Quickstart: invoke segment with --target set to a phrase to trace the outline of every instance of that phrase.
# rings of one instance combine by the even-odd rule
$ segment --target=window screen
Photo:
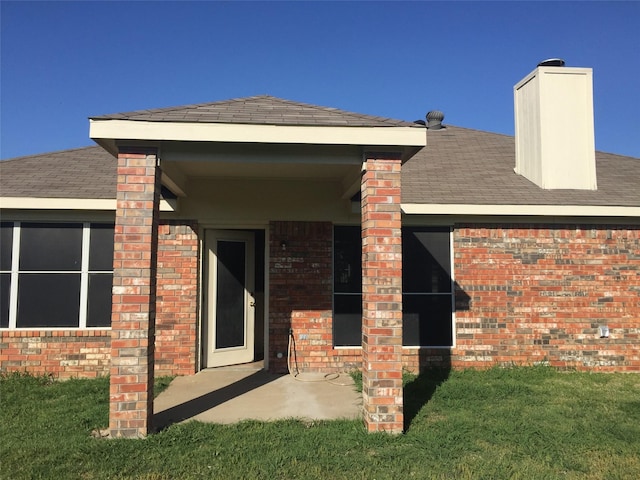
[[[19,266],[21,271],[77,271],[81,270],[83,224],[48,224],[22,223],[20,234],[20,259]]]
[[[360,227],[348,226],[335,226],[334,231],[334,301],[333,334],[335,346],[360,346],[362,341],[362,253],[361,231]]]
[[[12,267],[11,263],[13,242],[13,223],[4,222],[0,224],[0,271],[10,271]]]
[[[114,233],[114,226],[103,224],[91,224],[90,236],[89,267],[89,271],[111,271],[113,267]]]
[[[0,328],[63,328],[106,327],[110,326],[114,224],[10,222],[2,222],[0,231]],[[12,305],[11,299],[11,285],[14,280],[17,293]],[[85,296],[86,291],[86,302],[80,300]],[[83,267],[83,258],[87,261]]]
[[[9,324],[9,318],[10,285],[11,275],[8,273],[0,273],[0,328],[7,328]]]
[[[37,273],[33,274],[23,274],[19,276],[18,287],[18,305],[16,326],[20,328],[33,327],[77,327],[80,308],[80,285],[81,277],[80,273],[60,274]]]
[[[451,346],[453,341],[452,320],[452,292],[450,234],[449,228],[406,227],[402,229],[403,235],[402,245],[403,251],[403,346]]]
[[[446,227],[404,227],[402,231],[403,265],[403,345],[408,346],[423,346],[444,347],[453,345],[452,307],[453,295],[451,267],[450,229]],[[334,315],[333,324],[334,346],[361,346],[362,310],[362,291],[361,246],[360,227],[334,227]]]

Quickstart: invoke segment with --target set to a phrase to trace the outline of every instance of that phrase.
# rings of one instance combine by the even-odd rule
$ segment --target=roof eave
[[[90,137],[111,153],[117,153],[116,143],[122,141],[169,142],[173,141],[184,142],[247,143],[282,144],[339,145],[355,145],[367,147],[393,148],[403,152],[403,157],[408,158],[426,145],[426,130],[421,128],[398,126],[389,127],[375,126],[322,126],[208,123],[178,122],[154,122],[111,119],[112,120],[90,119]]]
[[[98,211],[115,211],[117,206],[117,199],[75,198],[58,198],[36,197],[1,197],[2,210],[68,210],[79,211],[83,210]],[[165,212],[174,212],[178,210],[178,204],[176,199],[160,199],[160,211]]]
[[[633,217],[640,218],[640,206],[615,206],[593,205],[501,205],[479,204],[435,204],[401,203],[402,212],[409,215],[465,215],[474,216],[478,215],[487,216],[541,216],[548,217],[552,216],[561,217]]]

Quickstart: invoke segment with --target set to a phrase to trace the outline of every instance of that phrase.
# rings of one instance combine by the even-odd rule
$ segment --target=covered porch
[[[92,118],[91,138],[118,157],[118,172],[112,316],[110,428],[112,436],[142,437],[152,430],[154,362],[182,361],[191,347],[194,371],[261,360],[271,373],[286,373],[290,339],[297,341],[297,360],[303,370],[328,373],[361,364],[363,369],[363,411],[368,430],[400,433],[403,428],[402,401],[402,274],[400,184],[401,165],[426,143],[425,129],[401,122],[362,116],[355,119],[333,110],[318,122],[317,107],[282,105],[278,99],[258,97],[233,106],[247,113],[241,123],[226,116],[231,102],[219,102],[204,112],[198,106],[184,107],[183,116],[168,118],[165,110]],[[336,225],[359,226],[362,240],[362,347],[341,348],[334,343],[333,230]],[[180,345],[171,355],[155,353],[163,339],[156,336],[156,322],[170,322],[174,329],[192,328],[193,346]],[[173,197],[174,211],[160,215],[158,206],[161,190],[165,198]],[[293,109],[295,118],[280,122],[273,116],[274,107]],[[188,269],[175,264],[176,257],[186,262]],[[261,123],[248,122],[253,114]]]

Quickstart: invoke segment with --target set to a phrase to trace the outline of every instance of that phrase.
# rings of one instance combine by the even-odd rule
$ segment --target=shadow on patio
[[[175,378],[170,386],[154,400],[154,430],[159,431],[173,424],[188,420],[196,420],[215,423],[233,423],[250,419],[267,421],[288,418],[319,419],[358,418],[361,414],[361,395],[355,391],[350,377],[344,375],[335,383],[324,381],[322,374],[304,374],[301,378],[305,381],[300,381],[289,375],[272,374],[263,370],[229,369],[228,368],[204,370],[193,376]]]

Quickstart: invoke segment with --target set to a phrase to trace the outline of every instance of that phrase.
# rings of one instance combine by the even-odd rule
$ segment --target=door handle
[[[250,301],[249,304],[250,307],[255,307],[255,301]]]

